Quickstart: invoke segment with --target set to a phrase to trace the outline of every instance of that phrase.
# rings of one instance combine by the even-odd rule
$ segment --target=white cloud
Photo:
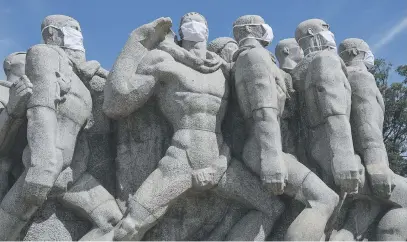
[[[407,29],[407,17],[405,17],[399,22],[395,25],[387,32],[386,32],[380,40],[374,44],[372,48],[374,52],[376,52],[384,46],[391,42],[394,38],[396,38],[398,34],[402,32],[403,30]]]

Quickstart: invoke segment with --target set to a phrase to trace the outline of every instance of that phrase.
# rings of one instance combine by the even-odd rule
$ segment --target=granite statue
[[[22,161],[21,159],[24,147],[26,146],[26,136],[25,132],[26,126],[25,118],[26,110],[26,106],[32,93],[32,85],[31,83],[25,74],[25,62],[26,52],[17,52],[11,54],[5,58],[3,66],[7,77],[7,83],[3,84],[9,89],[9,100],[5,103],[4,108],[1,112],[0,117],[0,141],[0,201],[1,201],[10,188],[12,184],[20,175],[22,166]]]
[[[74,51],[65,51],[57,46],[63,46],[63,39],[58,29],[49,26],[51,21],[58,26],[59,21],[53,18],[47,18],[42,25],[43,29],[48,26],[43,33],[47,44],[34,46],[27,51],[25,73],[33,85],[32,95],[27,105],[27,134],[28,146],[24,149],[23,160],[26,169],[1,202],[1,214],[0,236],[1,240],[11,240],[16,239],[22,229],[37,210],[44,203],[56,180],[64,168],[70,165],[78,133],[90,115],[92,102],[89,92],[73,72],[68,55],[78,57],[82,56]],[[77,27],[74,21],[67,21],[74,26]]]
[[[264,47],[271,43],[272,37],[269,28],[261,17],[256,15],[246,15],[237,19],[234,24],[234,35],[239,44],[239,49],[235,54],[236,63],[235,80],[236,89],[240,106],[250,131],[246,140],[243,155],[243,161],[253,172],[259,176],[262,182],[273,194],[278,195],[284,194],[297,199],[305,204],[305,208],[287,230],[285,240],[319,240],[324,237],[325,226],[338,202],[338,195],[328,187],[313,173],[293,156],[282,152],[280,125],[279,120],[283,112],[286,95],[286,90],[283,76],[278,68],[273,62],[268,52]]]
[[[155,241],[164,240],[224,240],[232,228],[242,217],[248,213],[248,209],[237,203],[232,203],[226,199],[209,192],[199,193],[199,195],[195,193],[181,196],[178,201],[171,205],[168,211],[156,226],[155,226],[147,232],[143,239]],[[232,60],[233,54],[238,48],[236,41],[234,39],[226,37],[221,37],[215,39],[208,44],[208,50],[217,54],[228,63]],[[233,109],[233,101],[230,100],[222,129],[222,133],[226,142],[231,146],[233,155],[233,145],[242,142],[232,139],[237,137],[237,130],[232,128],[238,123],[238,109]],[[233,99],[232,92],[229,99]]]
[[[52,15],[45,18],[41,26],[43,36],[45,44],[32,47],[27,53],[25,73],[33,80],[33,93],[27,107],[27,114],[28,124],[27,129],[28,145],[24,151],[23,157],[25,171],[7,194],[3,201],[1,207],[6,219],[2,220],[1,233],[3,239],[17,239],[20,231],[30,220],[34,214],[44,203],[47,198],[57,197],[60,202],[73,207],[80,213],[91,218],[94,223],[102,229],[106,229],[106,223],[114,222],[114,216],[118,222],[122,215],[119,209],[115,210],[112,202],[116,204],[113,197],[90,174],[82,174],[86,168],[87,157],[81,152],[74,152],[78,135],[91,116],[92,100],[88,90],[80,79],[78,73],[83,73],[90,69],[88,64],[83,64],[85,60],[82,39],[67,39],[80,33],[80,27],[77,21],[67,16],[59,15]],[[25,239],[68,239],[61,236],[55,228],[56,224],[44,222],[38,225],[34,219],[27,230]],[[79,147],[85,148],[86,144],[80,142],[84,139],[78,139]],[[81,63],[84,68],[78,68]]]
[[[275,52],[286,85],[287,93],[287,97],[285,102],[284,109],[280,122],[282,139],[282,148],[285,153],[291,154],[299,158],[304,165],[305,155],[304,157],[305,152],[301,152],[300,147],[304,146],[297,143],[300,141],[298,131],[299,133],[299,112],[297,102],[298,101],[296,87],[292,80],[291,73],[296,66],[303,58],[303,52],[294,38],[287,39],[283,39],[276,45]]]
[[[350,123],[351,97],[351,89],[347,77],[347,73],[345,65],[336,52],[336,46],[333,33],[329,30],[329,26],[325,21],[318,19],[310,19],[300,23],[295,32],[295,38],[304,52],[305,58],[293,69],[293,75],[295,82],[299,82],[299,98],[300,108],[304,108],[301,113],[301,125],[305,130],[306,148],[308,161],[318,167],[320,175],[326,184],[334,189],[338,188],[342,198],[347,194],[356,194],[363,180],[362,176],[364,168],[354,150]]]
[[[235,197],[257,209],[272,219],[281,212],[283,204],[263,189],[257,179],[237,161],[230,162],[229,149],[222,139],[221,128],[229,93],[228,85],[221,59],[215,54],[207,51],[206,45],[208,34],[207,22],[201,14],[189,13],[182,18],[180,28],[181,46],[164,42],[166,35],[170,34],[171,20],[167,18],[161,18],[149,24],[144,25],[133,31],[110,73],[105,91],[104,112],[112,118],[124,118],[140,107],[153,95],[158,99],[158,104],[165,117],[172,125],[174,132],[170,146],[156,168],[142,184],[133,197],[129,198],[127,215],[110,234],[115,239],[141,239],[147,230],[151,228],[167,211],[169,204],[186,192],[193,191],[197,192],[207,190],[216,186],[216,192]],[[160,47],[165,50],[155,49],[161,42],[165,44]],[[253,187],[250,191],[241,189],[245,186]],[[237,178],[240,182],[232,182]]]
[[[359,198],[348,212],[348,217],[343,227],[332,239],[341,240],[354,240],[358,238],[366,237],[366,231],[383,210],[387,210],[392,209],[381,219],[376,232],[376,240],[407,240],[407,235],[404,228],[407,224],[407,219],[401,215],[406,213],[406,205],[407,184],[406,179],[397,175],[390,169],[387,154],[382,135],[385,108],[383,98],[377,86],[373,75],[368,70],[374,66],[374,57],[367,43],[361,39],[353,38],[349,38],[344,40],[339,46],[339,55],[347,66],[348,78],[352,92],[352,99],[350,119],[353,137],[354,146],[356,153],[360,156],[365,168],[366,177],[368,181],[362,189],[361,195],[368,196],[368,199],[363,197]],[[384,207],[383,204],[390,204]]]
[[[396,174],[390,169],[382,134],[385,104],[370,71],[374,64],[374,56],[367,43],[361,39],[347,38],[337,47],[329,25],[321,19],[311,19],[301,22],[295,30],[295,38],[282,39],[276,46],[275,55],[266,49],[275,37],[272,28],[258,15],[242,15],[232,25],[233,37],[216,38],[208,44],[209,31],[207,19],[199,13],[189,12],[181,18],[177,36],[172,30],[172,19],[160,18],[134,29],[109,72],[98,61],[86,59],[81,26],[77,20],[65,15],[49,15],[41,23],[42,44],[34,45],[25,52],[11,53],[2,63],[8,80],[0,82],[7,95],[0,96],[0,240],[156,240],[258,241],[271,240],[407,240],[407,179]]]

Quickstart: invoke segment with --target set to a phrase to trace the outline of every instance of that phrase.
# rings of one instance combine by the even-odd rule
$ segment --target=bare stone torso
[[[223,144],[223,139],[220,130],[222,121],[226,110],[227,100],[229,94],[228,85],[221,69],[211,73],[205,74],[177,62],[172,62],[165,71],[165,76],[160,81],[157,93],[158,103],[163,114],[172,125],[174,129],[174,133],[172,141],[172,145],[186,149],[193,169],[203,168],[208,166],[213,160],[219,156],[220,150]]]

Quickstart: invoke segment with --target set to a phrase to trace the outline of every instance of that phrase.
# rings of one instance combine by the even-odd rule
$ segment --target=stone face
[[[243,15],[233,23],[233,38],[225,37],[216,38],[208,44],[208,23],[202,14],[191,12],[180,18],[179,39],[172,30],[172,19],[163,17],[135,28],[109,72],[96,60],[86,60],[81,29],[78,21],[66,15],[50,15],[40,24],[44,44],[34,45],[25,52],[12,53],[2,63],[8,80],[0,82],[0,240],[86,240],[234,240],[255,241],[278,240],[406,240],[407,179],[390,171],[382,134],[385,107],[382,97],[368,68],[372,66],[372,54],[366,42],[356,38],[345,39],[338,47],[327,23],[319,18],[302,21],[295,31],[295,38],[280,40],[273,54],[265,48],[273,39],[272,30],[259,15]]]

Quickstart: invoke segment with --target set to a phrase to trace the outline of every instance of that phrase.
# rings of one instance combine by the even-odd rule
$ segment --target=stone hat
[[[229,37],[220,37],[211,41],[208,45],[208,50],[212,52],[218,53],[229,43],[233,43],[237,45],[237,42],[233,39]]]

